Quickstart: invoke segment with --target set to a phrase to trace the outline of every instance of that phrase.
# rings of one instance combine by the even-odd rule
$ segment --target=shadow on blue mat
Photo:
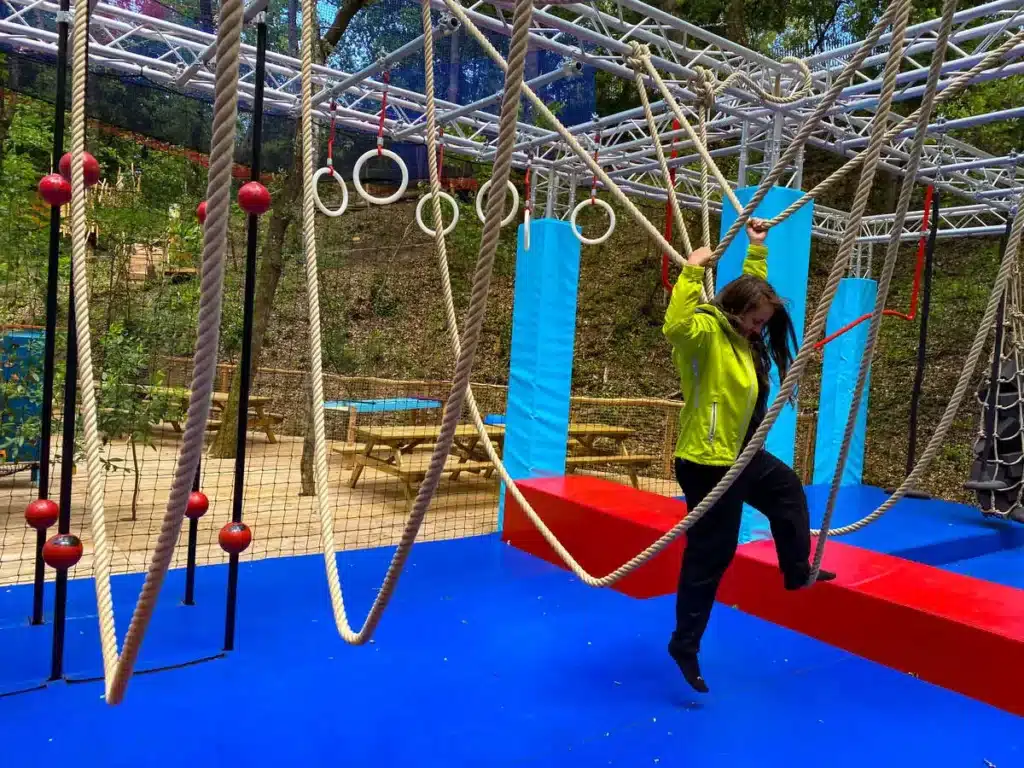
[[[197,569],[197,606],[182,606],[184,570],[169,571],[136,665],[139,674],[184,666],[215,659],[222,655],[226,570],[222,565]],[[53,582],[46,583],[44,625],[30,625],[32,585],[23,585],[7,588],[0,595],[0,658],[12,660],[0,665],[0,696],[44,686],[51,675],[53,635]],[[94,583],[92,579],[71,579],[68,584],[68,604],[65,636],[63,678],[70,683],[103,680],[103,671]],[[115,576],[111,581],[119,644],[123,643],[145,574]]]

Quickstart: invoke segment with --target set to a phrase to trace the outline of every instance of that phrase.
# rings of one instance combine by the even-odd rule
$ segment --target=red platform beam
[[[839,574],[835,581],[817,584],[811,589],[789,594],[782,589],[773,542],[763,541],[742,545],[720,589],[719,600],[758,617],[795,630],[855,654],[1024,717],[1024,591],[834,541],[827,543],[825,567]]]
[[[838,573],[837,579],[796,593],[784,591],[772,541],[760,541],[741,546],[718,594],[719,600],[750,614],[803,633],[850,652],[1024,717],[1024,591],[833,541],[826,550],[825,567]],[[518,484],[525,497],[577,560],[590,572],[602,576],[633,557],[674,526],[687,510],[681,502],[593,477],[573,476],[529,480]],[[684,544],[681,539],[614,586],[624,594],[642,598],[674,593]],[[563,564],[508,494],[503,539],[516,547],[564,568]]]

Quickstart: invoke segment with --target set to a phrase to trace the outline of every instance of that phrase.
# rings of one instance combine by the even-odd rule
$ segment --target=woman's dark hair
[[[764,301],[768,301],[775,310],[765,325],[759,338],[750,340],[756,351],[755,359],[757,363],[759,384],[767,386],[770,367],[773,361],[778,371],[780,382],[784,379],[793,360],[797,342],[794,326],[783,301],[767,281],[752,275],[743,275],[725,286],[713,302],[729,319],[734,328],[740,329],[738,317],[754,309]]]

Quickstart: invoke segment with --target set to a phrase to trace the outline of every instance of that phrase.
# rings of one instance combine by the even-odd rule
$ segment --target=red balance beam
[[[797,593],[784,591],[772,541],[760,541],[741,546],[718,594],[719,601],[756,616],[803,633],[850,652],[1024,717],[1024,598],[1024,591],[832,541],[828,542],[824,566],[838,573],[837,579]],[[682,502],[585,475],[523,481],[517,485],[549,527],[588,571],[601,576],[622,565],[670,529],[686,512]],[[674,593],[683,547],[681,539],[617,584],[616,589],[637,598]],[[504,539],[514,546],[556,564],[563,565],[510,496],[506,494]]]

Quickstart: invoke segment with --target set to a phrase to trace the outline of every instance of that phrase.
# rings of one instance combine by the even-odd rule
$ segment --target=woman
[[[662,329],[672,346],[672,358],[679,373],[684,401],[676,449],[675,471],[690,510],[696,507],[719,482],[753,436],[766,411],[772,362],[783,380],[793,360],[796,340],[792,322],[781,299],[767,281],[767,226],[753,218],[746,227],[750,243],[741,277],[729,283],[709,305],[700,303],[704,270],[713,255],[709,248],[694,250],[675,285]],[[676,624],[668,649],[688,683],[701,694],[708,691],[697,661],[700,641],[709,620],[718,586],[737,549],[744,502],[750,504],[769,519],[786,590],[796,590],[809,584],[810,538],[808,508],[801,482],[792,468],[762,449],[724,495],[688,532],[677,595]],[[818,580],[831,580],[835,574],[820,570]]]

